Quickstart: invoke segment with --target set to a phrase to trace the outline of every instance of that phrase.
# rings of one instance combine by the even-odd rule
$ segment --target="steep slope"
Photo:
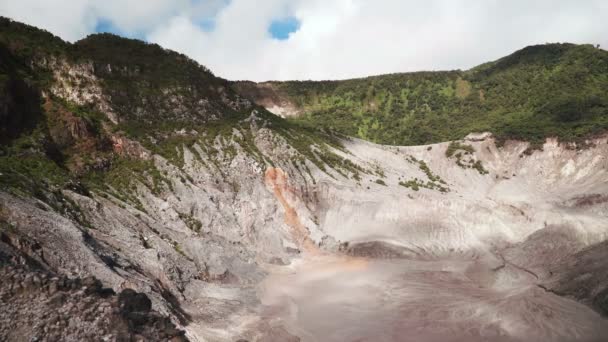
[[[102,288],[101,283],[93,277],[68,279],[36,268],[32,265],[14,265],[21,257],[12,253],[4,254],[6,246],[0,241],[0,275],[2,279],[0,286],[0,302],[2,306],[0,313],[0,335],[4,340],[15,341],[28,341],[32,339],[52,341],[66,341],[97,340],[101,338],[108,340],[157,340],[169,339],[173,341],[184,341],[184,332],[176,329],[169,319],[151,310],[151,303],[146,295],[127,289],[116,295],[112,289]]]
[[[441,340],[591,340],[605,335],[608,263],[598,262],[587,270],[579,266],[583,260],[601,260],[608,235],[607,209],[603,198],[608,189],[608,139],[602,136],[584,141],[582,150],[548,139],[541,150],[531,150],[528,142],[507,141],[500,145],[490,134],[470,135],[466,140],[411,147],[384,146],[347,137],[274,116],[237,93],[227,83],[181,55],[139,42],[101,34],[72,45],[25,25],[3,19],[0,34],[4,91],[0,101],[0,129],[8,133],[0,146],[0,251],[36,264],[38,269],[75,279],[94,276],[117,293],[143,292],[150,298],[153,310],[168,317],[194,341],[248,341]],[[27,339],[41,332],[33,329]]]
[[[343,133],[379,143],[397,145],[413,145],[460,139],[472,132],[490,131],[501,141],[508,139],[521,139],[541,144],[546,137],[557,137],[566,141],[575,141],[605,131],[608,126],[608,52],[589,45],[549,44],[527,47],[497,61],[485,64],[467,71],[423,72],[387,75],[340,81],[302,81],[254,83],[250,82],[235,82],[234,89],[278,114],[296,116],[304,122],[331,128]]]
[[[35,28],[3,19],[0,33],[3,91],[0,105],[3,140],[0,146],[0,218],[3,242],[16,253],[35,260],[47,270],[72,277],[85,277],[92,274],[117,291],[127,288],[145,292],[151,297],[155,309],[184,325],[194,321],[208,329],[215,323],[222,325],[225,334],[231,334],[231,328],[223,326],[231,311],[255,307],[222,297],[224,291],[231,291],[246,304],[255,300],[253,285],[263,277],[262,262],[283,263],[298,250],[283,222],[280,206],[264,182],[264,171],[268,165],[279,166],[305,187],[314,180],[310,170],[347,175],[358,171],[333,150],[341,146],[335,137],[290,124],[255,107],[225,86],[226,82],[185,57],[152,45],[108,35],[94,36],[72,45]],[[199,307],[196,302],[217,296],[213,302]],[[191,310],[187,312],[180,306],[188,304]]]

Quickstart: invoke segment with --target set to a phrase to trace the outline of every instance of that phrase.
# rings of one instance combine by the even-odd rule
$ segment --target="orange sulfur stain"
[[[308,231],[302,224],[299,219],[298,215],[296,211],[286,198],[285,194],[289,192],[286,174],[279,168],[268,168],[265,173],[265,180],[266,184],[273,192],[275,196],[281,204],[285,211],[285,223],[291,227],[291,235],[301,249],[307,253],[316,254],[321,252],[314,242],[310,239]]]
[[[265,173],[265,180],[266,184],[273,192],[275,196],[285,210],[285,222],[291,229],[291,235],[294,240],[298,244],[299,248],[318,261],[311,260],[310,266],[316,269],[322,269],[329,272],[348,271],[354,271],[363,269],[367,267],[368,261],[363,258],[356,258],[345,256],[337,256],[324,254],[310,237],[307,228],[301,223],[297,212],[287,199],[286,195],[293,192],[288,186],[287,175],[279,168],[275,168],[269,167]]]

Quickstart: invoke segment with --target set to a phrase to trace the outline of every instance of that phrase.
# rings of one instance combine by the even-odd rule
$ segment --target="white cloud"
[[[189,5],[187,0],[176,0],[172,1],[162,0],[145,0],[145,2],[138,0],[104,0],[102,1],[90,1],[89,5],[92,11],[96,13],[99,17],[106,18],[112,21],[113,24],[123,31],[128,32],[139,30],[146,30],[153,29],[155,25],[159,25],[178,12]]]
[[[69,41],[74,41],[82,38],[93,31],[100,20],[109,21],[119,30],[128,34],[133,33],[145,33],[165,24],[174,16],[183,15],[192,20],[196,20],[216,15],[219,10],[226,5],[228,0],[102,0],[0,0],[0,15],[43,28]]]
[[[88,10],[88,5],[86,0],[55,0],[51,1],[29,0],[0,0],[0,14],[10,18],[43,28],[67,40],[74,40],[82,37],[94,29],[95,23]]]
[[[132,0],[46,0],[24,0],[16,1],[0,0],[0,13],[50,30],[69,40],[79,38],[92,31],[98,18],[108,18],[123,32],[143,32],[148,40],[187,54],[213,70],[217,75],[231,79],[334,79],[393,72],[466,68],[503,56],[526,45],[551,42],[598,43],[608,47],[605,25],[608,20],[608,3],[603,0],[576,1],[572,0],[480,0],[476,1],[466,0],[290,0],[149,0],[144,2]],[[274,40],[268,33],[268,27],[272,20],[294,15],[301,23],[300,29],[284,41]],[[200,20],[213,16],[216,28],[209,32],[197,25]]]

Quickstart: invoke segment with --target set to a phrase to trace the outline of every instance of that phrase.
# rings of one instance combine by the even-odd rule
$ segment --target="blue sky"
[[[300,22],[296,17],[290,16],[283,18],[273,20],[268,26],[268,32],[274,39],[281,40],[287,40],[291,34],[297,31],[300,27]],[[96,33],[110,33],[126,37],[146,40],[145,32],[138,32],[136,31],[126,32],[117,27],[111,20],[104,18],[99,18],[95,26],[94,31]],[[203,18],[205,19],[198,20],[196,24],[204,31],[210,32],[214,30],[215,26],[215,20],[212,18]]]
[[[605,24],[608,20],[608,0],[424,0],[145,0],[106,0],[0,0],[0,14],[47,30],[69,41],[75,41],[95,32],[109,32],[132,38],[142,39],[184,53],[214,71],[217,75],[230,79],[248,79],[260,81],[271,79],[341,79],[387,73],[428,70],[465,69],[499,58],[528,45],[555,42],[590,43],[608,47],[608,37]]]
[[[270,23],[269,28],[269,32],[273,38],[280,40],[285,40],[289,38],[290,34],[296,32],[300,27],[300,23],[298,19],[294,17],[286,17],[286,18],[275,20]]]
[[[143,33],[133,32],[126,32],[121,30],[113,24],[110,20],[103,18],[99,18],[95,26],[94,31],[96,33],[111,33],[122,36],[132,38],[141,39],[145,40],[145,36]]]

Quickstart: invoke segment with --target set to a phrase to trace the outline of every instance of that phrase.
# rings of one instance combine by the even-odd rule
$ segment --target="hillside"
[[[0,275],[7,279],[0,284],[0,340],[86,339],[90,340],[295,341],[403,340],[404,335],[415,341],[595,341],[607,335],[608,290],[608,137],[603,133],[605,72],[567,77],[565,60],[576,60],[576,54],[597,56],[596,71],[605,66],[605,52],[585,46],[548,46],[527,48],[505,59],[466,72],[422,73],[382,76],[338,82],[237,83],[226,81],[187,57],[155,45],[107,34],[93,35],[72,44],[36,28],[0,18]],[[351,133],[371,139],[455,140],[417,146],[388,146],[346,136]],[[558,128],[562,139],[589,138],[584,148],[576,149],[545,137]],[[403,118],[398,106],[412,108],[402,126],[380,119]],[[487,125],[501,121],[505,126],[494,135],[467,133],[491,129]],[[556,94],[571,88],[563,102],[527,95]],[[524,86],[508,75],[515,69],[536,86]],[[460,127],[449,109],[462,109]],[[284,120],[268,111],[301,115]],[[584,70],[592,68],[587,57],[579,63]],[[508,137],[530,138],[526,141],[503,141]]]
[[[518,139],[540,144],[548,137],[557,137],[564,141],[579,141],[608,129],[608,52],[589,45],[548,44],[528,47],[503,58],[466,71],[424,72],[385,75],[341,81],[300,81],[260,83],[236,82],[234,88],[257,103],[280,113],[283,108],[307,124],[331,128],[341,133],[379,143],[397,145],[414,145],[459,139],[471,132],[491,131],[499,140]]]
[[[227,81],[215,76],[207,69],[183,55],[164,49],[157,45],[107,34],[95,34],[73,44],[67,43],[47,32],[3,18],[0,22],[0,93],[1,171],[5,175],[0,184],[30,191],[52,178],[53,183],[62,184],[74,178],[93,187],[104,186],[115,173],[124,176],[133,172],[128,168],[137,168],[141,171],[154,171],[148,160],[150,150],[181,165],[183,157],[177,149],[183,144],[192,145],[198,142],[217,152],[214,140],[241,131],[241,145],[260,160],[265,160],[253,144],[248,119],[253,111],[278,133],[291,141],[296,149],[319,165],[325,161],[342,159],[324,147],[324,143],[336,146],[336,139],[322,132],[288,122],[272,115],[234,92]],[[314,141],[322,144],[313,155]],[[157,186],[161,177],[155,177]]]

